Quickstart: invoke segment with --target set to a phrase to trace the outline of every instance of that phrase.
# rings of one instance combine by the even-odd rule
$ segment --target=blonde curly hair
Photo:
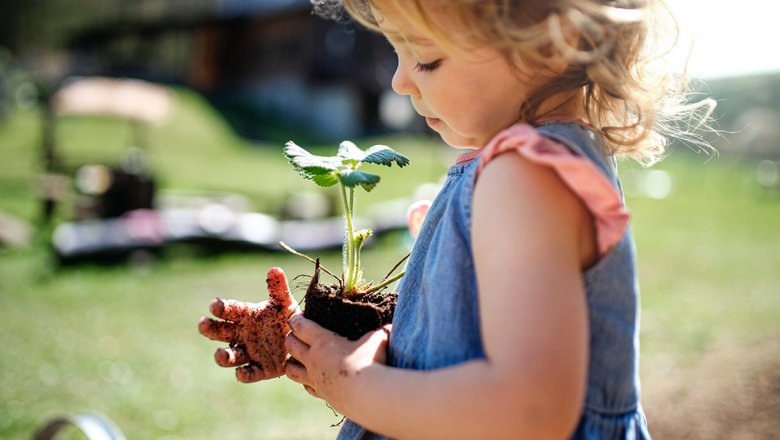
[[[648,165],[663,157],[669,138],[675,137],[706,151],[714,151],[695,131],[706,124],[715,105],[712,99],[690,102],[687,81],[684,74],[672,74],[656,68],[676,42],[678,31],[677,23],[663,0],[342,0],[344,7],[355,20],[370,29],[381,32],[371,9],[381,10],[390,3],[408,19],[426,29],[444,45],[453,44],[452,29],[444,29],[430,16],[429,7],[436,4],[446,7],[448,21],[459,30],[458,38],[480,46],[493,47],[517,66],[544,68],[554,59],[566,59],[569,67],[529,96],[520,110],[520,120],[534,124],[546,115],[539,113],[543,103],[556,96],[581,96],[590,125],[606,139],[606,153],[633,158]],[[316,11],[332,11],[328,15],[334,18],[333,0],[313,0]]]

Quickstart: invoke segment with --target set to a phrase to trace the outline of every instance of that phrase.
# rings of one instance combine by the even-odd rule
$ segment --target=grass
[[[780,312],[780,196],[777,191],[761,188],[754,179],[755,164],[749,160],[724,157],[706,163],[702,158],[677,152],[658,166],[673,177],[674,188],[669,198],[658,200],[635,197],[628,201],[635,215],[633,222],[638,251],[640,282],[642,291],[641,372],[643,384],[643,400],[652,432],[658,438],[693,439],[775,438],[778,427],[777,411],[780,407],[780,328],[776,325]]]
[[[51,264],[45,233],[40,233],[31,247],[0,250],[0,438],[29,438],[42,423],[57,414],[92,410],[110,416],[129,438],[255,438],[276,439],[335,438],[338,415],[285,379],[247,386],[236,383],[231,371],[216,367],[211,358],[218,345],[197,335],[196,324],[215,295],[257,302],[265,298],[265,270],[276,264],[292,275],[311,272],[309,263],[282,253],[242,253],[206,256],[182,246],[150,266],[80,266],[58,269]],[[771,438],[761,415],[743,415],[744,399],[762,399],[775,405],[780,401],[780,382],[764,373],[780,368],[780,335],[775,321],[780,314],[780,221],[780,196],[760,189],[753,179],[753,164],[726,157],[710,161],[678,151],[657,167],[671,175],[672,191],[666,199],[658,200],[640,196],[642,171],[629,164],[622,164],[637,243],[643,304],[642,371],[645,405],[652,429],[664,438],[734,438],[735,431],[722,421],[744,420],[751,438]],[[168,125],[150,131],[149,159],[165,190],[236,191],[248,196],[257,210],[272,210],[291,192],[312,187],[290,171],[281,154],[281,144],[251,145],[235,137],[196,95],[179,89],[176,115]],[[0,210],[36,222],[38,206],[34,197],[40,127],[36,112],[17,112],[0,127]],[[425,139],[397,137],[370,141],[387,143],[412,159],[412,168],[383,170],[383,182],[364,203],[408,195],[422,182],[437,181],[454,155]],[[114,120],[65,120],[57,133],[64,149],[72,158],[105,158],[122,150],[128,127]],[[364,254],[369,277],[380,277],[410,245],[404,233],[386,235]],[[340,252],[322,253],[327,267],[339,267]],[[764,384],[776,393],[757,394],[751,382]],[[743,394],[742,404],[722,405],[734,401],[735,390]],[[332,154],[334,146],[317,147],[322,154]],[[724,427],[712,436],[712,427]]]
[[[646,343],[654,350],[670,345],[706,349],[728,337],[743,340],[764,337],[778,315],[780,300],[775,294],[780,286],[780,253],[777,248],[780,243],[780,198],[758,187],[752,177],[752,164],[725,158],[705,164],[690,157],[675,155],[659,166],[674,176],[676,191],[666,200],[634,199],[630,204],[636,214],[634,225],[638,248],[645,309],[644,324],[645,331],[655,336]],[[681,333],[681,329],[690,329],[690,334]]]

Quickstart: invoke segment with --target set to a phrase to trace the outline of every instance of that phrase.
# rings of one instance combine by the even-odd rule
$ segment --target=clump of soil
[[[319,276],[320,266],[316,265],[314,274],[304,297],[305,306],[303,312],[305,317],[332,331],[351,340],[356,340],[365,334],[392,322],[393,315],[397,299],[397,292],[387,293],[374,292],[366,294],[356,295],[346,299],[342,295],[342,287],[337,284],[329,286],[319,282]]]

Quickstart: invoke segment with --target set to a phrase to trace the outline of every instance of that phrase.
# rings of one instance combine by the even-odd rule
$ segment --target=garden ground
[[[311,273],[311,264],[284,253],[211,254],[187,245],[171,249],[152,265],[54,267],[45,233],[39,233],[30,248],[0,248],[0,438],[29,438],[38,426],[56,414],[84,411],[99,411],[114,420],[128,438],[160,439],[218,438],[311,439],[334,438],[340,416],[284,378],[247,386],[236,382],[231,371],[217,367],[211,358],[218,345],[199,336],[195,326],[214,296],[254,301],[265,299],[264,275],[269,266],[280,265],[291,276]],[[729,156],[708,160],[677,149],[651,173],[628,163],[621,164],[637,244],[642,297],[641,366],[643,401],[652,433],[658,438],[772,439],[780,428],[780,326],[780,196],[755,184],[754,163]],[[175,120],[151,133],[150,159],[163,188],[239,192],[248,196],[258,210],[272,211],[290,192],[309,187],[285,164],[280,145],[251,145],[234,137],[199,98],[180,89]],[[38,205],[34,199],[39,136],[38,115],[33,110],[15,113],[0,128],[0,210],[36,223]],[[428,138],[393,137],[357,143],[385,142],[412,158],[411,168],[382,170],[385,181],[372,194],[371,202],[409,195],[420,183],[437,181],[454,155]],[[64,149],[76,156],[100,157],[108,147],[121,146],[127,129],[117,121],[67,120],[59,130]],[[400,232],[383,236],[364,255],[369,276],[378,277],[409,248],[409,237]],[[341,257],[339,251],[322,252],[326,267],[338,267]],[[302,296],[305,277],[292,281],[296,296]]]

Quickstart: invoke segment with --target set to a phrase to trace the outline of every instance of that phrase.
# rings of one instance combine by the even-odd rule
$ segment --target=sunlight
[[[687,72],[693,77],[710,78],[760,73],[780,72],[780,60],[769,47],[773,43],[780,42],[780,28],[776,22],[774,3],[763,0],[744,0],[737,2],[722,0],[667,0],[667,3],[677,16],[682,31],[680,49],[676,55],[683,60],[692,40],[693,46]]]

